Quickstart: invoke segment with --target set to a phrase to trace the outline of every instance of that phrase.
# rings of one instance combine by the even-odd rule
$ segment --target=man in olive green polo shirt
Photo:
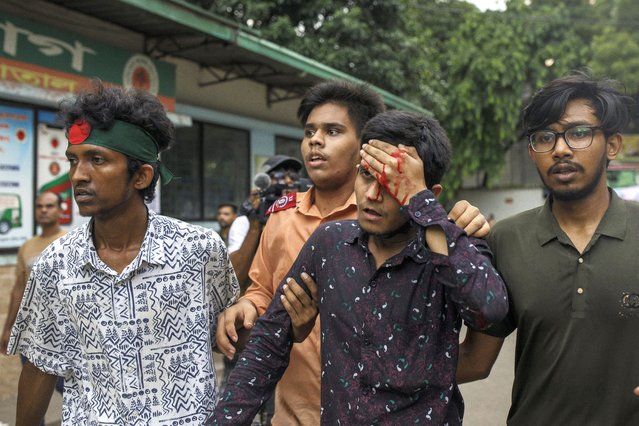
[[[490,336],[471,331],[460,349],[458,381],[465,382],[487,376],[506,336],[517,329],[515,376],[508,425],[599,425],[614,426],[639,425],[639,399],[633,393],[639,378],[639,204],[622,200],[607,186],[606,169],[608,162],[616,157],[622,146],[621,131],[628,121],[628,98],[615,89],[611,81],[597,81],[585,73],[576,73],[556,80],[536,93],[524,111],[523,124],[529,143],[529,153],[549,194],[546,204],[497,223],[488,238],[495,264],[508,287],[510,299],[510,312],[504,322],[489,330]]]

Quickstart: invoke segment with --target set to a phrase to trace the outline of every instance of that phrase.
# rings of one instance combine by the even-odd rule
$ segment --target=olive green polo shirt
[[[494,254],[494,261],[508,288],[510,300],[510,312],[504,322],[490,329],[489,334],[504,337],[517,328],[515,375],[508,425],[614,426],[639,425],[639,398],[633,395],[633,388],[639,385],[639,204],[622,200],[612,190],[611,203],[592,239],[582,254],[577,251],[552,214],[549,200],[544,206],[530,210],[497,223],[487,239]]]

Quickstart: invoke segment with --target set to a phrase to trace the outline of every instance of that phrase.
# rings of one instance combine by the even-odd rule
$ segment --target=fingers
[[[389,172],[384,170],[385,166],[390,166],[395,169],[399,170],[403,161],[402,157],[406,155],[411,156],[414,158],[417,153],[413,147],[396,146],[379,140],[372,139],[367,143],[363,145],[360,154],[363,161],[369,165],[372,169],[378,173]],[[409,153],[409,148],[411,149]]]
[[[373,175],[391,197],[395,199],[400,205],[404,205],[413,195],[427,188],[424,175],[424,165],[415,148],[401,145],[397,146],[381,141],[372,139],[362,146],[360,153],[362,160],[360,165]]]
[[[465,229],[467,235],[471,236],[475,238],[485,238],[487,237],[489,233],[491,228],[489,223],[487,222],[489,221],[484,221],[477,229],[472,231]]]
[[[230,359],[234,357],[236,350],[234,344],[238,342],[238,335],[237,330],[242,327],[246,329],[252,328],[254,323],[257,318],[257,311],[254,305],[250,301],[242,300],[227,309],[218,316],[218,323],[216,331],[216,343],[221,352]]]
[[[286,283],[283,287],[283,293],[281,297],[282,304],[290,316],[294,326],[302,326],[310,320],[314,318],[317,313],[317,291],[315,283],[308,274],[302,272],[301,278],[308,287],[311,294],[310,296],[304,289],[295,279],[289,277]]]
[[[283,288],[283,293],[282,298],[288,300],[291,305],[298,313],[302,311],[304,307],[311,306],[315,303],[314,299],[306,293],[306,291],[299,285],[295,279],[288,277],[286,283]]]
[[[490,227],[489,223],[479,209],[465,200],[462,200],[457,202],[448,215],[450,219],[454,220],[456,225],[464,230],[467,235],[477,238],[482,238],[489,234]]]
[[[634,394],[637,396],[639,396],[639,387],[636,387],[634,390]]]
[[[457,219],[462,215],[469,206],[471,206],[469,202],[465,200],[461,200],[457,202],[456,202],[452,209],[451,210],[448,215],[448,217],[457,223]]]
[[[216,344],[218,348],[227,358],[232,359],[235,353],[235,349],[229,338],[229,333],[226,326],[226,311],[218,316],[218,322],[216,332]],[[237,339],[237,335],[233,327],[232,333],[235,335],[235,339]]]
[[[311,293],[311,298],[315,301],[319,300],[318,299],[317,288],[315,281],[305,272],[304,271],[301,275],[302,280],[310,291]]]

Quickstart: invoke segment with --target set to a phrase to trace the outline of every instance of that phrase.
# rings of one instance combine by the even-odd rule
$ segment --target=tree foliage
[[[489,179],[497,177],[507,148],[518,140],[518,124],[522,107],[534,90],[546,82],[583,63],[588,54],[587,46],[582,45],[576,33],[568,28],[557,31],[566,20],[567,10],[561,7],[539,6],[533,9],[522,2],[511,1],[506,12],[468,13],[464,22],[447,42],[444,51],[448,58],[445,75],[446,104],[438,114],[454,143],[455,154],[453,168],[449,176],[449,187],[454,190],[460,185],[462,177],[478,170],[487,170]]]
[[[455,151],[453,167],[446,180],[449,197],[460,186],[463,176],[485,169],[489,178],[497,176],[507,148],[517,141],[520,111],[532,93],[548,81],[573,69],[590,65],[597,73],[619,78],[639,93],[639,9],[633,0],[509,0],[507,10],[502,12],[481,12],[470,4],[460,0],[273,0],[216,0],[207,2],[212,11],[232,18],[261,32],[261,36],[297,52],[362,79],[432,110],[449,133]]]
[[[417,44],[415,34],[408,34],[405,29],[406,3],[398,1],[364,0],[360,1],[335,1],[321,0],[300,2],[295,0],[239,1],[221,0],[213,4],[213,11],[227,15],[260,31],[262,36],[297,52],[399,95],[417,102],[431,103],[432,94],[427,85],[421,83],[419,68],[415,61],[424,55],[430,47]]]

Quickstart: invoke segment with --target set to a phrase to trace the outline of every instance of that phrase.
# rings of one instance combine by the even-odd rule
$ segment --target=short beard
[[[584,187],[580,188],[565,190],[554,190],[547,185],[538,169],[541,180],[551,196],[553,200],[564,201],[576,201],[584,199],[593,192],[599,183],[602,176],[606,171],[607,165],[607,158],[603,156],[602,161],[599,165],[597,172],[591,181],[588,182]]]

